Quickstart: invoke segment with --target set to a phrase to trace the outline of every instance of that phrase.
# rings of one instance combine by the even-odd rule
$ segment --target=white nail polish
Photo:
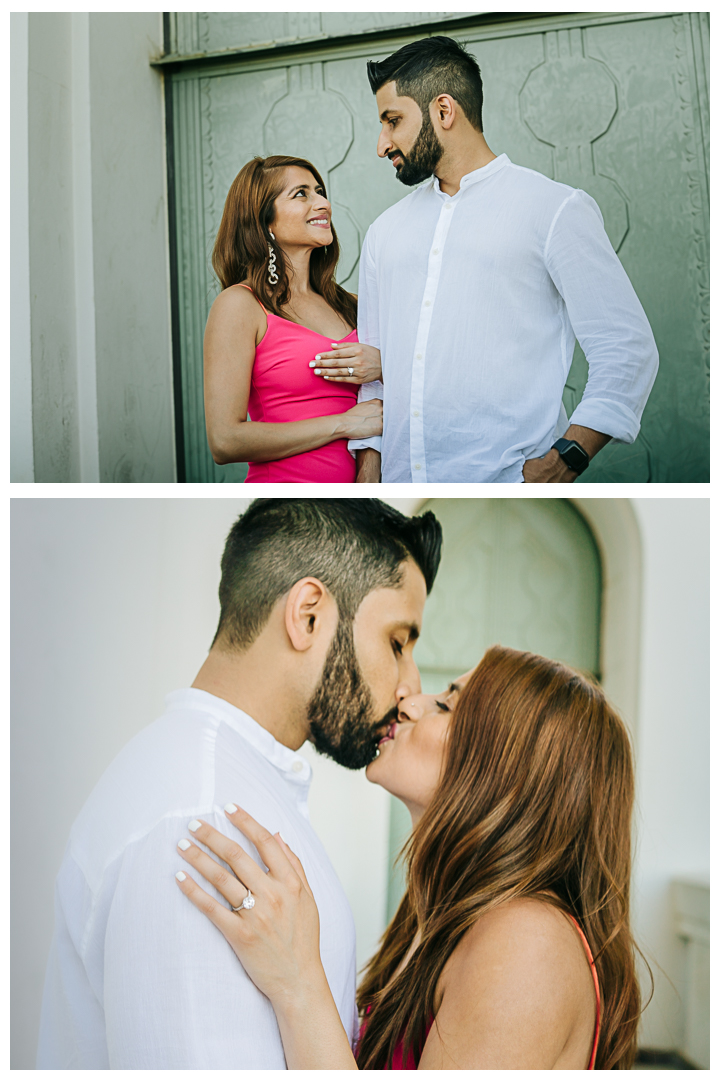
[[[189,823],[188,828],[191,832],[195,832],[200,828],[202,823],[196,819],[194,819]]]
[[[316,369],[312,372],[316,375],[320,375],[323,373],[318,369]]]
[[[191,847],[191,843],[186,839],[182,838],[178,843],[178,846],[181,850],[186,851]]]
[[[312,369],[314,369],[316,365],[315,362],[316,361],[313,361],[309,363],[309,367]]]
[[[175,876],[178,881],[182,881],[186,880],[186,874],[181,871],[178,871]]]
[[[283,835],[280,831],[278,831],[278,835],[282,841],[286,844],[288,843]]]
[[[227,803],[224,808],[227,813],[232,814],[237,812],[238,808],[235,804],[231,803]]]
[[[339,347],[337,343],[331,343],[332,348],[337,348]]]

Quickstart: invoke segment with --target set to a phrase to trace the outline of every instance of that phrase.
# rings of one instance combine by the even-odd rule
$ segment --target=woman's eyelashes
[[[404,644],[397,641],[393,639],[392,646],[394,651],[397,656],[402,656],[404,648]]]
[[[436,700],[435,704],[441,712],[452,712],[448,704],[440,700]]]

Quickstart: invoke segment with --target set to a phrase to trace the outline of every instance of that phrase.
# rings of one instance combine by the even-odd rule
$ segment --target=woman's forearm
[[[281,1034],[288,1069],[301,1070],[327,1070],[332,1069],[357,1070],[357,1066],[344,1028],[323,970],[304,982],[302,988],[283,1000],[272,1000]]]
[[[338,439],[347,439],[350,425],[344,414],[340,414],[282,423],[271,423],[243,421],[222,432],[207,432],[213,458],[218,465],[238,462],[261,462],[277,460],[316,449]]]

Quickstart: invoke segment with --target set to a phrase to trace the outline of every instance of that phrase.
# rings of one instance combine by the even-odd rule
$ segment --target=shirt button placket
[[[428,269],[418,326],[412,371],[410,396],[411,406],[410,446],[413,480],[419,482],[426,479],[423,423],[422,412],[424,392],[424,363],[426,355],[425,345],[427,341],[432,317],[432,311],[438,285],[442,250],[449,227],[450,215],[441,213],[437,222],[428,264]],[[442,210],[453,210],[454,203],[448,200],[443,203]]]

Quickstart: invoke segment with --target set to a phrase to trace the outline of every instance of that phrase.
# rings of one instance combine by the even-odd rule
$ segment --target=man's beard
[[[341,618],[336,635],[328,651],[322,676],[309,704],[307,712],[312,740],[317,751],[347,768],[357,770],[365,767],[375,758],[383,727],[387,726],[396,718],[397,710],[394,706],[382,720],[375,720],[375,706],[370,688],[365,681],[360,670],[354,647],[351,621]]]
[[[433,174],[443,154],[443,149],[436,135],[430,116],[426,114],[421,128],[407,156],[402,155],[403,162],[396,171],[397,178],[406,186],[413,186],[425,180]]]

